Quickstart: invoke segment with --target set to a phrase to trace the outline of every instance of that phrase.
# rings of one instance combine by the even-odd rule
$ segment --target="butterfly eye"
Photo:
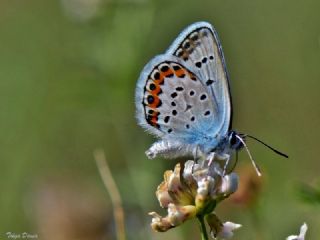
[[[238,134],[233,131],[232,130],[229,134],[229,144],[231,148],[238,150],[243,147],[243,144],[242,143],[237,136],[237,135]]]
[[[237,139],[235,134],[232,134],[230,137],[230,143],[231,145],[235,145],[237,143]]]

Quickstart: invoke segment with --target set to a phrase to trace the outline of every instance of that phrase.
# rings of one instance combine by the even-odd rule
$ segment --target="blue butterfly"
[[[153,58],[143,69],[137,83],[136,92],[136,116],[139,124],[149,132],[161,139],[152,145],[146,153],[149,158],[160,156],[167,158],[174,158],[186,156],[202,156],[211,161],[216,156],[228,156],[245,146],[247,150],[245,139],[246,135],[238,133],[232,129],[232,102],[230,93],[229,80],[224,56],[217,32],[212,25],[206,22],[197,22],[186,28],[176,39],[166,52]],[[258,173],[260,173],[248,150],[249,155]]]

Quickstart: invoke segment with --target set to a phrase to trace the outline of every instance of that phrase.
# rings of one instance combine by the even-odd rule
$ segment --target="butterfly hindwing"
[[[173,56],[161,55],[152,60],[144,69],[139,80],[136,93],[137,115],[140,124],[150,132],[160,137],[168,137],[172,138],[183,139],[188,142],[192,142],[198,135],[205,134],[209,129],[217,114],[217,110],[214,105],[207,88],[191,71],[182,65],[181,60]]]

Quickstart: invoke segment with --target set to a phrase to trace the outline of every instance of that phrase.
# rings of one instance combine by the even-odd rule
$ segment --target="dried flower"
[[[218,237],[229,238],[233,235],[232,231],[240,227],[240,225],[227,222],[223,224],[213,212],[217,204],[237,190],[238,186],[238,176],[234,172],[223,176],[223,171],[217,160],[213,161],[209,166],[208,161],[200,161],[199,163],[189,160],[182,167],[179,163],[175,166],[174,171],[166,171],[164,174],[164,181],[158,187],[156,194],[161,207],[166,208],[168,213],[166,217],[161,216],[155,212],[148,213],[153,217],[151,227],[156,231],[163,232],[180,225],[187,220],[193,218],[198,217],[205,218],[211,229],[212,237]]]

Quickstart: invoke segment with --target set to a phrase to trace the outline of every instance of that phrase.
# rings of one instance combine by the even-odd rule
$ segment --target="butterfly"
[[[259,169],[256,165],[245,143],[245,137],[250,135],[239,134],[232,129],[232,101],[230,92],[229,79],[222,47],[215,29],[209,22],[196,22],[184,29],[164,54],[154,57],[143,69],[137,82],[135,98],[136,108],[136,117],[139,125],[147,131],[161,139],[156,142],[145,152],[150,159],[159,156],[167,158],[174,158],[186,156],[202,156],[211,161],[216,156],[230,156],[234,151],[238,151],[245,146],[256,170],[260,174]]]

